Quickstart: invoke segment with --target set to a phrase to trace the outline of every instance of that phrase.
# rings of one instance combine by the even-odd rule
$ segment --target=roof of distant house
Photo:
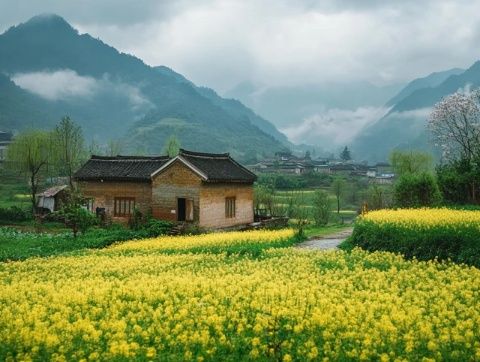
[[[149,182],[152,178],[166,169],[175,162],[181,162],[198,174],[206,182],[229,182],[252,183],[256,180],[256,175],[230,157],[228,153],[215,154],[211,153],[194,152],[181,149],[177,157],[171,158],[167,156],[148,157],[126,156],[105,157],[103,156],[94,156],[77,171],[75,175],[75,180],[134,181],[140,181]]]
[[[12,133],[0,131],[0,142],[7,142],[11,141],[13,137]]]
[[[53,197],[57,195],[60,192],[64,190],[69,186],[66,185],[59,185],[61,186],[56,186],[49,188],[42,192],[39,196],[48,197]]]

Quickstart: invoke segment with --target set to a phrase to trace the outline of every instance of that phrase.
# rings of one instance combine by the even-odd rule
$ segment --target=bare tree
[[[119,155],[122,151],[122,144],[120,140],[116,140],[112,139],[108,142],[106,152],[108,156],[115,156]]]

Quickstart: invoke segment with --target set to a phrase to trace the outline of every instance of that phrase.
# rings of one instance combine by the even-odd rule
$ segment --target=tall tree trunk
[[[37,187],[35,178],[35,173],[32,173],[30,177],[31,187],[31,194],[32,212],[32,216],[35,216],[36,204],[36,199]]]
[[[338,195],[337,197],[337,214],[339,214],[340,210],[340,199]]]
[[[476,204],[476,189],[475,180],[472,180],[471,188],[472,196],[472,203],[475,204]]]

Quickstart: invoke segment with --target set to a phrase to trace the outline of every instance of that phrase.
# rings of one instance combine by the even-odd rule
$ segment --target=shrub
[[[139,234],[145,235],[145,237],[153,237],[167,234],[171,229],[173,225],[172,223],[167,221],[150,218],[139,230]]]
[[[416,258],[422,260],[436,259],[443,260],[451,259],[452,261],[464,263],[480,267],[480,230],[478,226],[480,222],[480,211],[474,211],[443,209],[406,209],[373,211],[357,219],[352,236],[349,241],[354,245],[370,251],[380,250],[400,253],[409,258]]]
[[[441,200],[441,195],[435,178],[430,173],[422,173],[418,174],[406,174],[401,176],[395,185],[394,192],[394,197],[396,206],[404,208],[415,207],[422,207],[435,206],[439,204]]]
[[[331,207],[329,197],[327,192],[318,189],[315,193],[313,201],[313,217],[315,221],[316,225],[322,226],[327,225],[329,221],[330,211]]]
[[[15,221],[13,222],[25,221],[31,219],[31,213],[24,210],[16,206],[13,206],[9,208],[0,208],[0,220],[5,221]]]
[[[64,221],[65,225],[72,229],[73,236],[76,238],[79,231],[84,233],[92,226],[96,225],[99,222],[94,214],[84,208],[85,203],[85,199],[78,189],[68,189],[66,199],[61,209],[54,213],[60,220]]]

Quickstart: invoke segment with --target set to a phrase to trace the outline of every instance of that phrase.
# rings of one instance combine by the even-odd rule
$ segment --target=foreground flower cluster
[[[414,228],[418,227],[453,226],[457,227],[472,226],[480,229],[480,211],[455,210],[446,208],[425,208],[421,209],[402,209],[392,210],[388,209],[382,210],[372,211],[362,216],[361,219],[383,224],[387,223],[406,226]]]
[[[104,250],[68,256],[0,264],[0,360],[179,360],[235,360],[246,359],[273,360],[417,360],[471,360],[480,359],[480,270],[470,267],[432,262],[410,262],[390,253],[370,253],[355,249],[352,253],[303,251],[290,248],[268,248],[258,256],[208,252],[213,245],[226,248],[233,243],[242,242],[282,246],[294,233],[286,231],[215,234],[197,237],[160,238],[143,241],[133,241]],[[204,253],[198,252],[198,243],[207,249]]]

